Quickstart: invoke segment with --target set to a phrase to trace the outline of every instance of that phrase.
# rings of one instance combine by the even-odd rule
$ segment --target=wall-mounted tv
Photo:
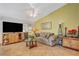
[[[19,23],[7,22],[3,21],[3,32],[22,32],[23,30],[23,24]]]

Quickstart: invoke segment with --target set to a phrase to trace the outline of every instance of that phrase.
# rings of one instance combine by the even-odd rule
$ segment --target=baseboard
[[[25,40],[21,41],[11,43],[5,44],[8,45],[18,43],[23,42]],[[6,45],[1,45],[4,46]]]
[[[77,51],[79,51],[78,49],[73,48],[65,46],[62,46],[62,47],[70,49]]]

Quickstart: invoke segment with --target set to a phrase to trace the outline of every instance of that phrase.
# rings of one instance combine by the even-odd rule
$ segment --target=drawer
[[[72,40],[71,43],[71,47],[75,49],[78,49],[79,51],[79,41],[77,40]]]
[[[71,47],[71,41],[69,40],[63,40],[63,46]]]

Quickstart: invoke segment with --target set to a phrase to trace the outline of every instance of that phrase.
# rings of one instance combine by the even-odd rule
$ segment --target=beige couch
[[[54,41],[50,41],[49,36],[49,35],[53,33],[47,32],[40,32],[42,33],[37,33],[36,35],[38,39],[36,40],[39,42],[50,46],[54,46],[55,44],[55,39],[54,37]]]

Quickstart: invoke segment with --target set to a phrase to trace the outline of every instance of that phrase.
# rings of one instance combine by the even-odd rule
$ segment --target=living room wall
[[[67,4],[59,9],[42,18],[41,18],[35,22],[35,26],[33,26],[39,30],[39,32],[52,32],[56,34],[57,35],[58,33],[58,29],[59,23],[62,23],[62,29],[64,34],[64,27],[67,27],[68,29],[72,29],[75,28],[76,30],[79,24],[79,4],[75,3],[77,4],[73,3],[75,4],[71,3],[71,4]],[[48,21],[52,22],[52,28],[47,30],[44,29],[44,31],[41,27],[41,23],[50,22]]]

